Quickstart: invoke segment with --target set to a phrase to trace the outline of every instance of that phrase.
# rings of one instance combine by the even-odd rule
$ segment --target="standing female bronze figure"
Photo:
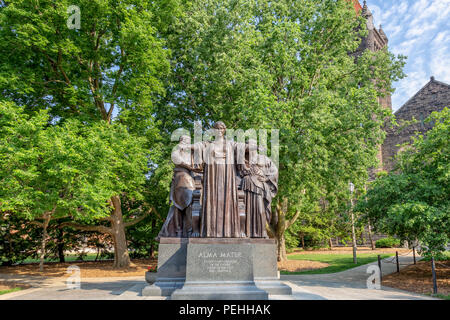
[[[224,123],[220,121],[214,124],[214,128],[216,132],[216,137],[214,141],[209,141],[196,144],[194,148],[200,153],[202,165],[204,169],[203,176],[203,194],[202,203],[201,226],[200,228],[202,237],[215,237],[219,238],[226,237],[240,237],[240,229],[238,207],[238,199],[237,194],[235,153],[237,145],[234,141],[230,141],[225,137],[226,127]]]
[[[268,238],[266,230],[266,223],[270,221],[271,215],[271,203],[273,198],[277,192],[278,170],[272,161],[267,156],[258,154],[257,149],[257,144],[255,140],[250,139],[248,149],[248,159],[246,159],[242,171],[243,176],[242,183],[242,188],[245,192],[246,222],[245,232],[249,238]]]

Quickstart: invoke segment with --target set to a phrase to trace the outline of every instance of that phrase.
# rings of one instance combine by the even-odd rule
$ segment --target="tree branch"
[[[63,49],[59,48],[58,53],[58,60],[57,64],[58,68],[62,74],[66,82],[69,86],[71,86],[71,82],[64,70],[62,66],[62,50]]]
[[[152,206],[152,211],[161,219],[163,219],[159,212],[153,207]]]
[[[30,221],[29,223],[33,225],[38,225],[36,226],[43,227],[44,226],[42,222],[34,221]]]
[[[138,223],[146,218],[153,210],[153,208],[151,208],[151,209],[142,215],[138,218],[134,219],[133,221],[125,222],[124,225],[125,228],[128,227],[132,226]]]
[[[107,114],[105,110],[104,106],[102,106],[102,101],[99,99],[98,94],[96,87],[95,80],[90,76],[89,75],[88,79],[90,87],[91,92],[92,92],[95,104],[100,112],[102,116],[103,120],[107,120]]]
[[[295,222],[298,218],[300,214],[300,210],[297,210],[295,214],[290,220],[286,222],[286,228],[284,229],[287,229],[295,223]]]

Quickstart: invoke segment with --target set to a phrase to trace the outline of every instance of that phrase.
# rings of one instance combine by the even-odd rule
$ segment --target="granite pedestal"
[[[278,278],[275,241],[271,239],[219,238],[161,238],[158,253],[158,270],[155,282],[143,289],[142,294],[146,296],[168,296],[172,299],[189,300],[215,299],[258,300],[268,299],[268,294],[292,294],[291,288],[281,283]]]

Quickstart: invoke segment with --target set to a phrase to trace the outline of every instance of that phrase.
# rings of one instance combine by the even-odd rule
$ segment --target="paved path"
[[[367,271],[368,265],[377,265],[376,262],[334,274],[312,275],[282,275],[280,279],[294,290],[292,296],[282,296],[272,295],[268,298],[275,300],[346,300],[387,299],[422,300],[434,299],[430,297],[381,286],[381,290],[367,289],[367,279],[370,275]],[[34,287],[26,290],[0,295],[0,300],[133,300],[163,300],[163,297],[141,297],[141,291],[146,285],[143,277],[103,278],[86,278],[82,280],[80,289],[68,289],[64,279],[58,278],[30,277],[10,275],[0,275],[1,280],[26,282]],[[382,261],[382,275],[386,275],[396,271],[396,264],[386,262],[393,259],[389,258]],[[412,264],[411,256],[400,257],[400,264]]]
[[[425,300],[434,300],[434,298],[414,293],[382,286],[380,290],[367,288],[367,280],[372,273],[367,272],[369,266],[373,265],[377,266],[379,262],[375,262],[337,273],[331,274],[290,275],[282,275],[280,280],[289,281],[286,283],[293,288],[293,295],[290,299],[331,300],[376,300],[380,299]],[[382,260],[381,268],[383,276],[396,272],[395,257]],[[412,264],[413,260],[412,255],[399,257],[400,269]],[[289,297],[283,296],[272,296],[273,299],[289,299]]]

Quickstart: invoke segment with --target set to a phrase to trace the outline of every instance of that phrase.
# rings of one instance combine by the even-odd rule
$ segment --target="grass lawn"
[[[0,295],[1,295],[13,292],[22,290],[22,288],[18,287],[15,288],[3,290],[0,290]]]
[[[438,294],[434,295],[436,294],[429,294],[430,296],[438,298],[445,300],[450,300],[450,295]]]
[[[353,255],[348,253],[344,254],[316,254],[312,253],[308,254],[288,255],[288,260],[304,260],[324,262],[330,266],[318,269],[299,272],[295,272],[281,271],[281,274],[319,274],[334,273],[342,271],[366,264],[377,261],[377,254],[364,253],[362,254],[357,254],[357,264],[353,264]],[[382,259],[390,257],[396,255],[387,253],[380,255]]]

